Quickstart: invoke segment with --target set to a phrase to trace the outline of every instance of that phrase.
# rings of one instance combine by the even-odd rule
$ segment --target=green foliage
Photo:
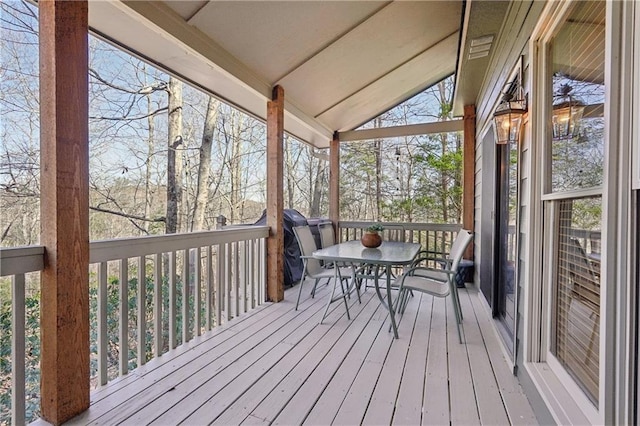
[[[138,297],[138,281],[136,277],[129,280],[126,299],[128,310],[128,340],[122,346],[119,340],[119,322],[120,280],[115,276],[109,276],[107,282],[107,308],[106,317],[107,339],[107,368],[109,380],[117,377],[120,351],[126,351],[128,368],[133,369],[137,367],[138,317],[137,305]],[[36,293],[26,297],[25,303],[26,307],[25,365],[26,373],[26,416],[28,423],[39,418],[40,374],[40,294]],[[11,298],[3,298],[0,307],[0,424],[11,424],[11,326],[12,322],[11,309]],[[98,287],[95,274],[91,274],[89,294],[90,310],[90,369],[92,386],[97,386],[98,353]],[[146,361],[154,357],[153,344],[155,336],[153,302],[155,289],[152,277],[145,280],[146,294],[144,320],[146,324],[145,349]],[[162,297],[163,353],[169,350],[169,284],[165,279],[161,286]],[[179,277],[176,281],[176,328],[177,344],[182,344],[182,324],[185,319],[182,316],[182,282]],[[194,313],[194,298],[192,294],[189,299],[189,308],[190,316],[186,320],[192,324]],[[205,306],[200,307],[203,318]]]
[[[381,224],[376,223],[369,226],[366,229],[367,232],[378,233],[376,232],[381,232],[385,229],[384,228]]]
[[[39,401],[40,371],[39,367],[40,353],[40,345],[39,322],[40,315],[39,294],[25,297],[25,383],[26,415],[27,421],[36,420],[39,416]],[[12,322],[11,299],[4,299],[0,307],[0,424],[11,424],[11,395],[12,391],[11,382],[12,373],[11,356]]]

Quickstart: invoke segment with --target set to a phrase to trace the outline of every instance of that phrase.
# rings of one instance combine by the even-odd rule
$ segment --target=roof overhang
[[[325,1],[199,1],[90,1],[89,24],[97,34],[261,119],[266,119],[266,104],[275,85],[281,85],[285,91],[285,131],[317,147],[327,147],[334,131],[350,131],[455,72],[463,1]]]

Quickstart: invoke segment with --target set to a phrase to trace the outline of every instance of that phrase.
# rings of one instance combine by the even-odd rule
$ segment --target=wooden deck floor
[[[389,332],[388,315],[371,289],[366,292],[360,305],[351,298],[351,320],[347,320],[343,303],[334,303],[323,325],[318,324],[327,296],[327,289],[323,288],[314,299],[306,298],[297,312],[294,308],[297,287],[286,292],[286,302],[267,304],[168,354],[93,392],[91,408],[70,423],[77,424],[152,424],[163,425],[186,424],[333,424],[492,424],[536,424],[535,416],[515,377],[511,373],[501,351],[489,317],[476,291],[461,291],[465,344],[459,344],[450,301],[417,294],[410,301],[399,327],[400,339],[394,340]]]

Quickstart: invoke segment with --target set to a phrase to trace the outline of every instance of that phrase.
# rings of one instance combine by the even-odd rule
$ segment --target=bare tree
[[[219,103],[211,96],[208,101],[201,146],[199,150],[199,160],[197,182],[197,186],[194,211],[191,227],[191,231],[203,229],[205,212],[209,198],[209,182],[211,171],[211,162],[212,146],[215,128],[216,123],[219,111]]]
[[[179,226],[178,219],[178,212],[179,206],[182,201],[182,151],[178,149],[182,144],[183,139],[182,132],[182,110],[183,106],[182,101],[182,82],[170,76],[168,92],[169,100],[168,105],[169,113],[168,136],[167,185],[167,203],[166,226],[166,233],[170,234],[177,232]]]

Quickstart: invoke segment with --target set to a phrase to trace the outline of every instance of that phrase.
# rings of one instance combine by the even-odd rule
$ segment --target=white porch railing
[[[270,230],[265,225],[192,233],[143,237],[91,242],[90,247],[90,294],[92,366],[94,385],[102,385],[157,356],[265,302],[266,268],[266,239]],[[40,246],[0,249],[0,277],[11,277],[12,284],[11,353],[11,424],[22,424],[33,419],[26,418],[25,393],[25,274],[43,270],[45,248]],[[8,421],[5,415],[0,424]],[[0,389],[9,385],[0,383]]]
[[[423,250],[444,254],[449,252],[452,243],[461,227],[461,224],[439,224],[417,223],[395,222],[375,222],[381,224],[386,229],[383,232],[383,238],[387,238],[400,239],[406,242],[413,242],[421,244]],[[373,224],[374,222],[353,221],[339,221],[339,241],[346,241],[360,238],[364,232],[364,229]]]
[[[29,247],[21,247],[0,249],[0,276],[11,276],[11,403],[11,419],[13,424],[24,424],[26,411],[25,382],[26,359],[25,344],[26,331],[25,320],[26,315],[25,292],[25,275],[32,272],[42,271],[44,264],[44,246],[31,246]],[[5,391],[7,385],[3,384],[0,388]],[[7,330],[1,330],[4,334]],[[4,419],[0,419],[1,424]]]
[[[263,303],[265,299],[267,226],[235,227],[205,232],[144,237],[92,242],[90,248],[91,339],[93,384],[99,386],[201,334]],[[33,397],[25,394],[25,274],[41,272],[44,262],[45,247],[0,248],[0,276],[12,278],[11,353],[11,423],[22,424],[30,420],[25,402],[34,401]],[[450,225],[388,222],[382,226],[402,225],[404,240],[421,243],[424,249],[446,254],[461,225]],[[339,224],[339,240],[359,238],[370,222],[345,222]],[[38,279],[27,276],[26,281]],[[0,384],[6,390],[8,383]]]

